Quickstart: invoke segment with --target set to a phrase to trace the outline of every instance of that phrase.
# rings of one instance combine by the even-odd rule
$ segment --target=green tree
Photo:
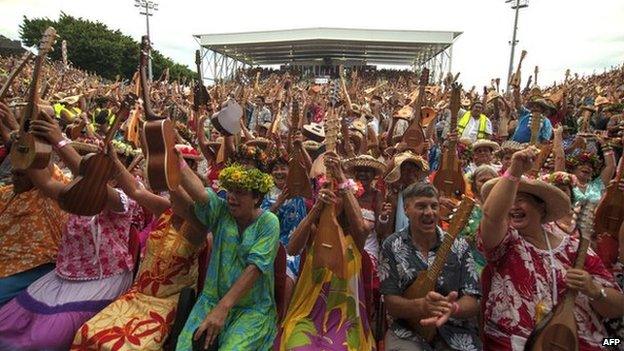
[[[49,56],[55,60],[61,59],[61,40],[66,40],[69,59],[75,67],[87,71],[94,72],[105,78],[113,80],[118,75],[127,79],[132,77],[138,66],[140,46],[138,42],[118,30],[112,30],[102,23],[73,17],[62,12],[57,22],[47,18],[34,18],[30,19],[24,16],[23,22],[20,26],[20,37],[25,45],[30,46],[38,44],[45,29],[49,26],[53,26],[61,38],[55,45],[54,49]],[[158,78],[167,67],[170,72],[170,79],[192,79],[196,74],[186,66],[174,63],[171,59],[162,55],[156,50],[152,50],[152,61],[154,77]]]

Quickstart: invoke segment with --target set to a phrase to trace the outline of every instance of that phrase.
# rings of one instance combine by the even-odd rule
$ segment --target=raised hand
[[[524,149],[525,150],[518,151],[513,154],[510,169],[511,174],[518,177],[527,172],[532,168],[535,159],[540,152],[540,150],[534,146],[529,147]]]

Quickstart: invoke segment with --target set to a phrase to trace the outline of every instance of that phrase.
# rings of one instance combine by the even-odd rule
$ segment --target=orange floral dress
[[[196,285],[198,272],[197,263],[197,255],[200,248],[189,243],[184,235],[189,226],[185,222],[178,231],[172,224],[172,210],[167,210],[158,220],[147,240],[145,257],[140,265],[139,271],[132,288],[80,327],[75,337],[71,350],[161,350],[174,320],[179,294],[182,288]]]
[[[60,209],[56,201],[46,197],[37,188],[18,194],[13,193],[13,185],[9,185],[0,188],[0,278],[4,278],[36,267],[48,263],[55,263],[58,252],[58,248],[63,228],[69,216]],[[56,165],[51,178],[65,184],[70,181]]]

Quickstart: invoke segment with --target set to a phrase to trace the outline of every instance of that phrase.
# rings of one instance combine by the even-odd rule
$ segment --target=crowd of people
[[[566,74],[561,83],[543,88],[514,79],[510,91],[503,91],[495,79],[482,89],[461,87],[458,76],[421,79],[425,72],[360,70],[353,68],[323,84],[292,70],[241,69],[232,79],[208,86],[161,77],[142,92],[139,73],[131,80],[108,81],[55,61],[44,64],[37,102],[28,101],[34,71],[32,62],[26,65],[0,102],[0,305],[0,350],[492,350],[522,350],[570,294],[573,299],[574,338],[580,350],[601,350],[604,338],[624,338],[624,230],[622,204],[610,206],[610,217],[593,215],[609,195],[624,198],[622,149],[624,137],[624,65],[591,77]],[[145,165],[150,159],[147,149],[145,99],[175,126],[174,171],[180,183],[167,190],[153,189]],[[92,216],[77,214],[67,206],[67,191],[83,174],[91,154],[105,154],[114,172],[106,184],[104,209]],[[12,149],[27,133],[53,148],[51,161],[42,168],[19,169],[12,166]],[[4,83],[20,58],[0,58],[0,84]],[[124,115],[123,104],[131,94],[141,97]],[[24,112],[34,108],[34,118],[22,124]],[[611,223],[607,231],[592,230],[602,223]]]

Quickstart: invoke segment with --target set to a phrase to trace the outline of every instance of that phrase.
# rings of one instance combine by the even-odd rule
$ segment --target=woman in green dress
[[[219,183],[228,191],[226,200],[221,199],[209,188],[204,188],[202,181],[189,169],[182,166],[182,185],[194,201],[194,214],[213,234],[213,246],[204,287],[178,339],[177,350],[191,350],[193,342],[205,336],[204,346],[217,345],[220,350],[269,350],[275,337],[277,318],[274,296],[274,274],[273,265],[277,252],[279,236],[279,221],[274,214],[260,208],[264,196],[273,185],[272,177],[254,168],[246,168],[240,165],[233,165],[222,170],[219,176]]]

